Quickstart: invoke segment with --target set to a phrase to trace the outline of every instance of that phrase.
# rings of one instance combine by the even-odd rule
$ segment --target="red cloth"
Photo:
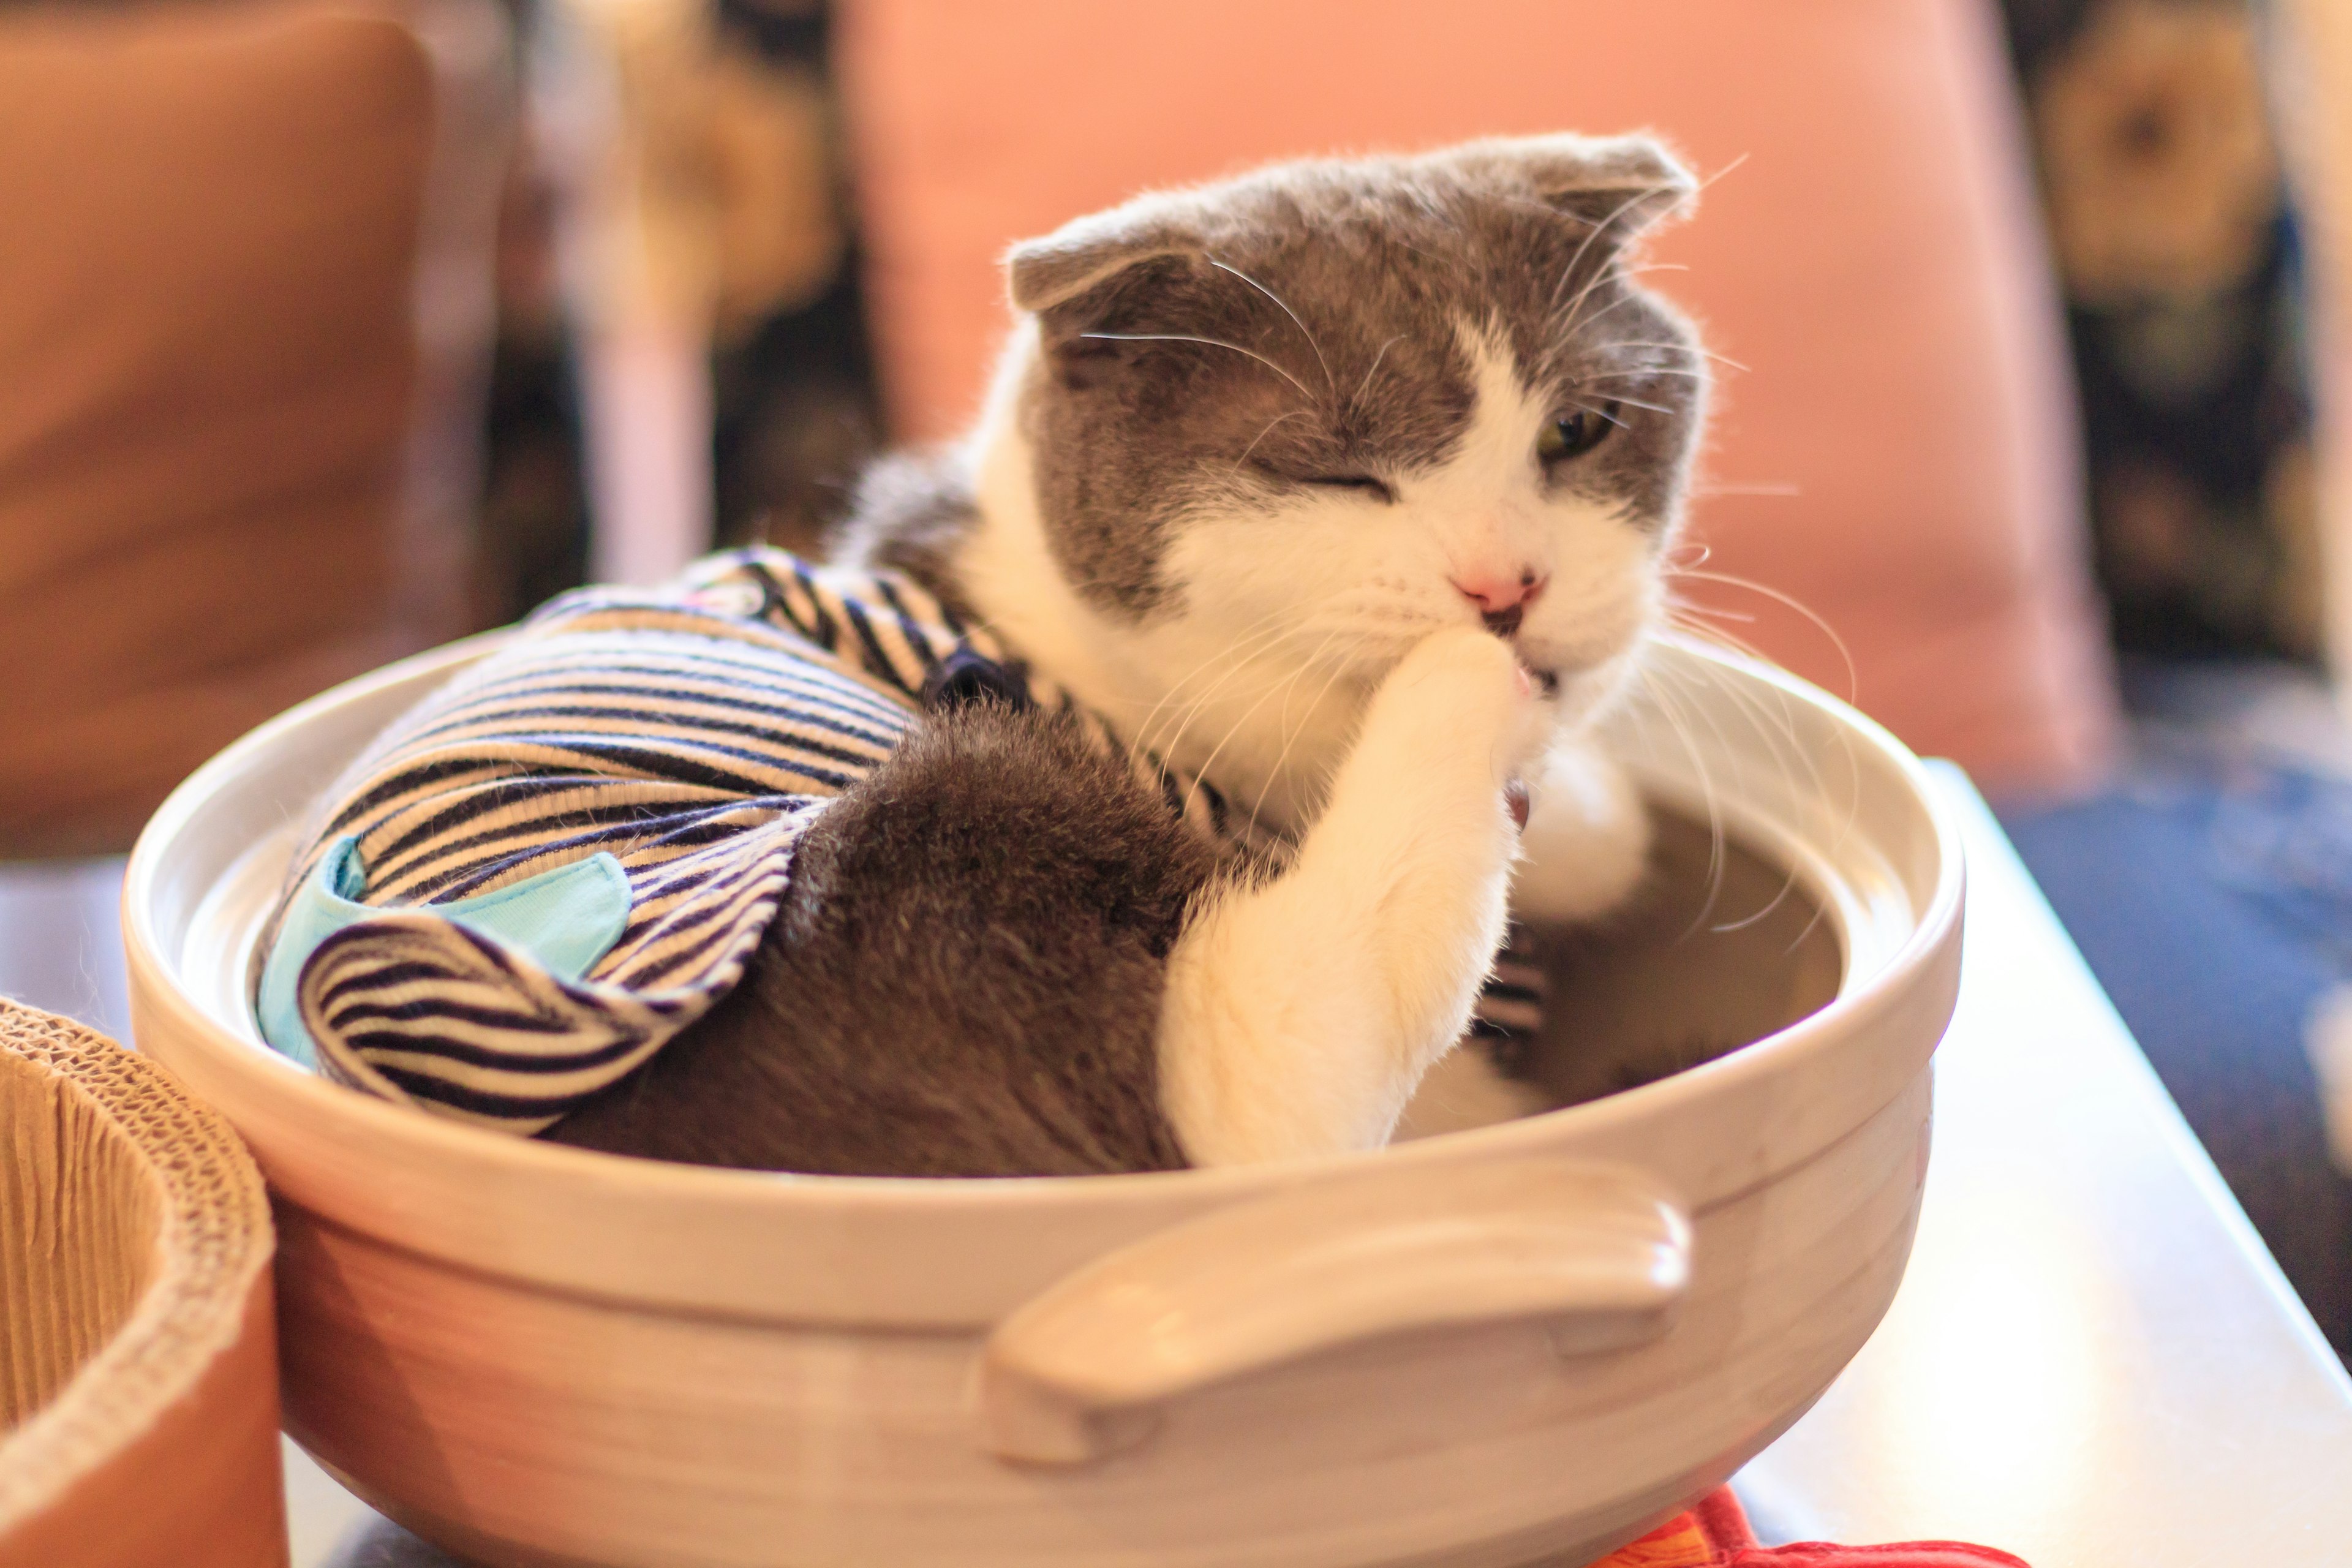
[[[1847,1546],[1819,1542],[1799,1542],[1775,1548],[1759,1545],[1736,1497],[1727,1487],[1717,1490],[1693,1509],[1593,1564],[1590,1568],[2031,1568],[2021,1558],[1995,1549],[1945,1541]]]

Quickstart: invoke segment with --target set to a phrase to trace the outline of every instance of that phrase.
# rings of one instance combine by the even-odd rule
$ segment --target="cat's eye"
[[[1548,466],[1582,455],[1599,445],[1618,424],[1619,404],[1613,399],[1598,410],[1579,408],[1550,422],[1538,434],[1535,448],[1539,461]]]
[[[1396,500],[1397,493],[1381,479],[1375,479],[1367,472],[1320,472],[1307,484],[1322,484],[1323,489],[1358,489],[1369,496],[1379,496],[1380,500]]]
[[[1384,503],[1393,503],[1397,493],[1389,483],[1370,474],[1344,472],[1314,473],[1299,471],[1275,464],[1263,458],[1250,458],[1246,465],[1277,485],[1354,490]]]
[[[1395,500],[1394,492],[1386,482],[1370,475],[1353,474],[1310,475],[1303,478],[1303,482],[1323,488],[1358,490],[1370,498],[1386,502]]]

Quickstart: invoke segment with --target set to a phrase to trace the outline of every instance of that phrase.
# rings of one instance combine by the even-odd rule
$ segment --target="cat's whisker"
[[[1748,153],[1741,153],[1713,174],[1703,178],[1694,189],[1692,195],[1696,196],[1711,188],[1714,184],[1743,166],[1748,162],[1752,154]]]
[[[1295,676],[1285,694],[1283,706],[1277,721],[1285,731],[1285,742],[1268,770],[1252,804],[1249,818],[1249,833],[1254,837],[1259,829],[1264,804],[1276,780],[1279,779],[1299,733],[1303,732],[1305,723],[1318,707],[1345,667],[1336,667],[1305,712],[1296,728],[1289,723],[1290,696],[1297,684],[1332,641],[1344,634],[1346,627],[1335,628]]]
[[[1309,410],[1295,409],[1277,416],[1265,426],[1235,461],[1233,468],[1238,473],[1245,465],[1257,446],[1276,426],[1286,420],[1306,414]]]
[[[1612,281],[1622,281],[1627,274],[1622,266],[1603,267],[1593,275],[1564,306],[1553,306],[1554,311],[1566,317],[1559,331],[1559,338],[1564,342],[1571,339],[1580,324],[1579,312],[1589,297],[1601,286]],[[1634,298],[1630,293],[1626,299],[1616,301],[1620,306]]]
[[[1286,628],[1279,624],[1289,612],[1277,608],[1266,613],[1234,635],[1234,640],[1199,662],[1188,672],[1171,685],[1152,709],[1154,712],[1193,679],[1223,660],[1243,655],[1260,640],[1281,636]],[[1149,711],[1144,718],[1147,723],[1151,715]]]
[[[1557,309],[1559,294],[1593,244],[1622,216],[1642,202],[1657,195],[1656,189],[1646,188],[1635,192],[1594,225],[1574,252],[1551,292],[1550,307]]]
[[[1138,744],[1149,744],[1150,725],[1184,688],[1211,670],[1229,662],[1237,666],[1265,648],[1278,644],[1290,629],[1281,624],[1290,612],[1280,607],[1265,614],[1236,634],[1233,642],[1204,658],[1168,688],[1138,723]]]
[[[1641,301],[1642,296],[1630,290],[1625,296],[1597,311],[1588,318],[1580,319],[1577,312],[1588,296],[1602,282],[1612,280],[1622,282],[1633,277],[1658,270],[1688,271],[1689,268],[1668,264],[1653,264],[1631,268],[1621,267],[1601,273],[1583,288],[1567,308],[1569,319],[1560,330],[1563,338],[1580,328],[1587,331],[1615,310]]]
[[[1815,795],[1826,795],[1826,785],[1799,740],[1784,706],[1778,732],[1764,721],[1769,717],[1739,682],[1726,679],[1717,668],[1705,665],[1686,669],[1660,668],[1658,672],[1682,679],[1699,679],[1729,698],[1758,737],[1776,769],[1780,773],[1782,787],[1792,795],[1800,793],[1796,768],[1790,763],[1791,754],[1809,778]],[[1716,934],[1727,934],[1751,927],[1769,918],[1796,892],[1799,879],[1793,864],[1783,868],[1782,884],[1762,906],[1744,917],[1712,923],[1706,928]],[[1739,754],[1703,703],[1698,710],[1717,736],[1722,756],[1736,760]],[[1790,951],[1811,931],[1811,921],[1792,943]],[[1815,905],[1814,919],[1820,919],[1821,908]]]
[[[1705,371],[1660,366],[1634,369],[1579,373],[1577,379],[1580,382],[1617,379],[1635,379],[1664,376],[1678,376],[1697,380],[1710,379]]]
[[[1677,628],[1696,640],[1731,650],[1760,663],[1779,668],[1776,662],[1751,643],[1719,627],[1678,618],[1674,623]],[[1826,796],[1827,785],[1797,733],[1783,696],[1779,734],[1786,739],[1790,751],[1811,777],[1814,795]],[[1709,680],[1719,686],[1733,701],[1751,715],[1759,710],[1760,700],[1748,691],[1743,683],[1726,679],[1715,666],[1697,667]],[[1761,732],[1768,749],[1780,761],[1780,742],[1768,732]],[[1781,761],[1788,782],[1793,781],[1793,772]]]
[[[1226,341],[1189,334],[1143,334],[1086,332],[1079,337],[1107,341],[1188,342],[1227,349],[1243,354],[1279,374],[1312,403],[1314,399],[1311,391],[1293,374],[1268,357],[1253,350]]]
[[[1210,780],[1218,758],[1241,731],[1277,689],[1285,689],[1291,682],[1284,681],[1274,684],[1236,718],[1224,735],[1200,765],[1192,771],[1196,782]],[[1297,674],[1303,674],[1311,665],[1301,663]]]
[[[1790,869],[1780,890],[1759,910],[1738,919],[1710,923],[1705,928],[1717,934],[1741,930],[1767,917],[1783,902],[1794,885],[1794,871]],[[1794,774],[1769,731],[1743,707],[1741,711],[1762,741],[1775,766],[1781,771],[1785,786],[1794,789]],[[1718,756],[1736,761],[1739,754],[1711,711],[1703,702],[1696,710],[1716,737]],[[1656,669],[1658,675],[1685,679],[1688,672],[1663,665]],[[1736,777],[1731,781],[1736,787],[1740,781]],[[1738,697],[1737,688],[1731,688],[1732,695]]]
[[[1702,636],[1715,635],[1711,627],[1688,622],[1682,618],[1686,616],[1752,625],[1758,618],[1754,614],[1683,600],[1669,595],[1664,602],[1672,623],[1679,628]]]
[[[1171,756],[1180,746],[1192,722],[1232,679],[1247,668],[1251,661],[1279,647],[1286,639],[1301,634],[1298,627],[1286,625],[1239,639],[1234,645],[1203,661],[1178,688],[1221,663],[1228,666],[1206,689],[1178,710],[1181,721],[1165,743],[1153,748]],[[1155,718],[1168,699],[1164,697],[1152,711]]]
[[[1727,736],[1711,710],[1700,703],[1695,709],[1698,718],[1704,722],[1714,736],[1716,742],[1715,755],[1728,761],[1736,760],[1738,754],[1731,746]],[[1657,666],[1657,673],[1664,675],[1678,675],[1682,673],[1670,666]],[[1736,785],[1739,781],[1735,776],[1730,782]]]
[[[1656,669],[1645,659],[1636,659],[1634,672],[1652,699],[1654,706],[1680,743],[1699,782],[1702,802],[1706,811],[1710,837],[1709,859],[1706,880],[1706,892],[1700,908],[1679,941],[1696,934],[1711,917],[1725,875],[1726,838],[1720,807],[1703,751],[1699,748],[1677,702],[1653,678]]]
[[[1685,673],[1695,679],[1702,678],[1730,699],[1756,730],[1760,741],[1783,773],[1783,783],[1794,788],[1797,773],[1801,768],[1810,780],[1811,792],[1816,798],[1827,795],[1826,784],[1799,736],[1784,700],[1775,726],[1768,726],[1764,721],[1771,716],[1761,707],[1761,700],[1741,681],[1727,679],[1717,666],[1702,665]]]
[[[1756,619],[1751,616],[1742,616],[1738,612],[1718,612],[1709,608],[1676,603],[1672,623],[1676,628],[1696,638],[1768,664],[1775,662],[1754,645],[1735,634],[1700,619],[1685,618],[1691,616],[1720,616],[1726,619],[1744,619],[1751,623]]]
[[[1832,840],[1832,850],[1842,847],[1852,831],[1858,816],[1861,795],[1860,765],[1849,734],[1842,728],[1836,731],[1845,774],[1843,817]],[[1827,800],[1832,795],[1825,778],[1799,733],[1786,692],[1775,691],[1780,704],[1779,731],[1805,771],[1814,797]],[[1745,682],[1732,679],[1715,666],[1700,666],[1696,668],[1751,714],[1763,714],[1762,699]],[[1679,621],[1675,624],[1686,633],[1703,640],[1726,646],[1768,665],[1775,662],[1745,640],[1716,628]],[[1758,720],[1752,719],[1777,757],[1780,748]]]
[[[1795,790],[1795,774],[1784,759],[1771,730],[1763,723],[1754,697],[1743,689],[1743,683],[1725,679],[1715,667],[1704,666],[1687,673],[1704,677],[1735,701],[1782,770],[1784,785]],[[1794,866],[1784,868],[1783,883],[1772,898],[1753,913],[1737,920],[1717,923],[1709,929],[1718,933],[1728,933],[1753,927],[1767,919],[1798,891],[1799,880]],[[1794,726],[1784,707],[1781,718],[1781,731],[1810,778],[1816,795],[1826,795],[1826,784],[1796,735]],[[1816,900],[1811,916],[1792,942],[1789,951],[1795,951],[1823,916],[1823,905]],[[1849,815],[1839,838],[1851,827],[1857,794],[1849,795]]]
[[[1336,384],[1328,363],[1313,334],[1291,307],[1272,290],[1254,278],[1221,259],[1210,258],[1211,265],[1241,279],[1276,305],[1292,321],[1315,353],[1324,372],[1330,393],[1336,397]]]
[[[1621,395],[1612,395],[1610,402],[1657,413],[1663,416],[1670,416],[1676,411],[1663,405]]]
[[[1612,280],[1622,282],[1632,278],[1661,270],[1690,271],[1690,268],[1681,264],[1653,262],[1629,268],[1620,264],[1601,269],[1585,284],[1577,296],[1562,307],[1554,304],[1553,313],[1566,315],[1569,319],[1562,330],[1563,335],[1576,325],[1575,311],[1585,297],[1602,283]]]
[[[1374,374],[1384,359],[1389,349],[1402,339],[1404,334],[1400,333],[1391,336],[1383,342],[1349,402],[1349,407],[1360,402]]]
[[[1164,747],[1159,748],[1172,758],[1180,750],[1193,721],[1208,710],[1222,690],[1256,660],[1260,660],[1292,638],[1304,638],[1316,629],[1310,626],[1290,625],[1264,635],[1213,683],[1181,710],[1181,721]],[[1286,677],[1277,672],[1259,689],[1262,693],[1278,685]]]
[[[1795,498],[1802,495],[1802,487],[1792,483],[1754,483],[1700,484],[1693,486],[1690,492],[1694,497],[1754,497]]]
[[[1631,277],[1665,270],[1689,272],[1693,270],[1690,265],[1655,261],[1631,268],[1619,268],[1620,277]]]
[[[1855,702],[1858,689],[1858,670],[1847,644],[1829,623],[1809,606],[1783,592],[1742,576],[1702,571],[1693,568],[1675,568],[1673,575],[1743,589],[1773,600],[1804,617],[1829,640],[1836,649],[1844,667],[1847,688],[1845,701]]]
[[[1253,835],[1259,826],[1263,805],[1275,780],[1280,776],[1299,734],[1303,732],[1306,723],[1320,707],[1335,683],[1346,670],[1346,666],[1337,666],[1307,705],[1298,725],[1293,728],[1288,722],[1289,701],[1286,694],[1281,717],[1285,731],[1284,744],[1252,805],[1250,826]],[[1316,658],[1319,658],[1330,638],[1318,648]],[[1347,628],[1342,627],[1333,631],[1332,637],[1339,637]],[[1312,660],[1300,672],[1311,666]]]
[[[1624,342],[1606,345],[1612,350],[1664,350],[1700,355],[1737,372],[1748,373],[1752,367],[1697,344],[1686,342]]]
[[[1691,928],[1697,931],[1701,925],[1717,933],[1727,931],[1738,931],[1752,924],[1780,905],[1780,899],[1789,891],[1786,885],[1760,910],[1729,921],[1717,921],[1711,917],[1715,912],[1715,903],[1722,891],[1722,872],[1717,872],[1710,882],[1710,896],[1699,921],[1695,921]],[[1736,762],[1739,755],[1731,746],[1731,740],[1704,703],[1696,703],[1696,711],[1715,735],[1715,747],[1718,755],[1729,762]],[[1721,823],[1717,819],[1715,829],[1719,837],[1714,850],[1725,869],[1728,869],[1728,835],[1724,835]],[[1788,770],[1788,763],[1767,740],[1767,750],[1770,750],[1774,766],[1783,772],[1783,778],[1795,778]],[[1684,680],[1684,672],[1669,666],[1657,666],[1655,674]],[[1651,686],[1651,693],[1663,699],[1663,688]],[[1744,715],[1751,724],[1755,724],[1755,715]],[[1734,775],[1730,782],[1737,785],[1741,782]],[[1712,781],[1706,784],[1712,791]],[[1795,879],[1793,871],[1789,879]]]
[[[1155,750],[1166,749],[1155,736],[1154,726],[1161,721],[1163,715],[1178,725],[1177,734],[1181,735],[1182,723],[1212,693],[1204,693],[1201,698],[1179,704],[1176,700],[1184,686],[1221,666],[1236,665],[1244,659],[1242,650],[1236,648],[1203,660],[1153,703],[1136,725],[1135,737],[1137,745]]]

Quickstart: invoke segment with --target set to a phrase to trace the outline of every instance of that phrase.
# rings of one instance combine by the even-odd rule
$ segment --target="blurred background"
[[[2327,1080],[2352,1085],[2352,740],[2341,681],[2352,652],[2352,9],[2335,0],[1457,0],[1450,5],[1207,0],[1145,8],[1037,0],[194,0],[0,4],[0,987],[127,1036],[111,913],[121,853],[170,785],[230,738],[306,695],[400,654],[503,621],[586,578],[653,581],[716,542],[814,548],[863,460],[889,443],[949,438],[971,414],[1005,318],[994,259],[1009,242],[1134,192],[1287,154],[1432,145],[1479,133],[1655,128],[1709,180],[1698,217],[1654,247],[1650,281],[1696,312],[1722,360],[1719,409],[1691,521],[1706,552],[1678,584],[1750,642],[1977,777],[2201,1138],[2339,1352],[2352,1351],[2352,1184],[2330,1156]]]

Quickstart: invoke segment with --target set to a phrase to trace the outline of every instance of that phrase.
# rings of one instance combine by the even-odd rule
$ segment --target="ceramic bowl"
[[[1958,844],[1910,754],[1870,721],[1791,677],[1693,645],[1667,642],[1609,740],[1669,823],[1653,907],[1556,951],[1570,994],[1543,1071],[1570,1108],[1315,1163],[1099,1178],[940,1182],[744,1173],[625,1160],[476,1131],[368,1099],[308,1075],[259,1045],[244,990],[251,944],[305,809],[353,752],[403,708],[484,650],[479,641],[427,654],[332,690],[242,739],[186,782],[154,816],[133,855],[125,892],[136,1039],[225,1112],[257,1155],[277,1199],[282,1373],[289,1429],[362,1496],[431,1540],[499,1563],[1030,1568],[1583,1563],[1717,1486],[1804,1411],[1864,1342],[1895,1292],[1910,1245],[1927,1153],[1930,1060],[1956,998],[1962,878]]]

